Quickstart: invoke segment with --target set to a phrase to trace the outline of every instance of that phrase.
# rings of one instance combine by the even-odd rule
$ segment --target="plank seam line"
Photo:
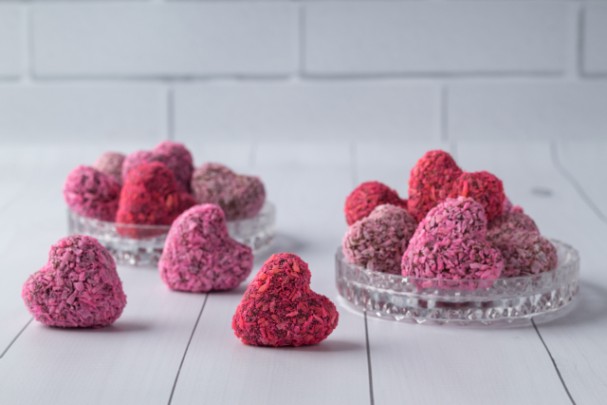
[[[168,405],[172,403],[173,398],[176,388],[180,374],[182,368],[194,335],[197,329],[202,314],[207,302],[209,294],[206,294],[200,310],[193,328],[186,346],[176,374],[175,379],[173,384],[168,402]]]
[[[533,318],[531,318],[531,322],[543,346],[548,354],[556,372],[563,387],[569,399],[573,405],[577,405],[571,394],[566,384],[558,366],[553,356],[543,338]]]
[[[33,317],[31,317],[28,321],[10,342],[4,350],[0,355],[0,359],[2,359],[8,351],[22,334],[25,330],[31,323],[33,321]]]
[[[367,316],[367,312],[365,310],[364,315],[365,336],[366,342],[366,352],[367,356],[368,374],[369,383],[370,405],[374,405],[374,397],[373,384],[372,371],[371,354],[369,337],[368,328]]]
[[[553,162],[558,171],[573,187],[577,192],[582,199],[599,218],[602,221],[607,223],[607,217],[595,203],[585,191],[581,184],[577,180],[562,164],[559,158],[558,153],[557,145],[555,141],[551,141],[551,154]]]

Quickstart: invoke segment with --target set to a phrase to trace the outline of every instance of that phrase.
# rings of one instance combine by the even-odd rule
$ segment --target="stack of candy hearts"
[[[164,141],[151,150],[137,151],[128,155],[117,152],[106,152],[91,166],[79,166],[69,173],[64,186],[64,198],[70,210],[81,216],[108,222],[118,222],[117,232],[123,236],[139,239],[155,236],[166,231],[149,227],[140,230],[137,225],[170,225],[177,216],[195,204],[211,203],[219,205],[229,220],[239,220],[255,217],[262,209],[266,197],[264,185],[258,177],[238,175],[225,166],[215,163],[207,163],[195,170],[191,152],[182,144],[169,141]]]
[[[350,263],[370,270],[420,279],[443,280],[458,284],[463,288],[484,285],[474,282],[481,280],[493,281],[498,278],[534,275],[552,270],[558,266],[556,248],[541,235],[537,225],[520,207],[512,205],[505,195],[501,180],[487,171],[467,172],[459,167],[451,155],[444,151],[434,150],[426,153],[411,170],[407,199],[400,197],[396,191],[378,182],[367,182],[360,185],[347,197],[344,210],[349,227],[342,242],[343,257]]]

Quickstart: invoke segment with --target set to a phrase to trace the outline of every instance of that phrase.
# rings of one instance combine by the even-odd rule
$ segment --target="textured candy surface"
[[[492,246],[486,239],[486,231],[479,225],[487,223],[484,216],[477,214],[483,211],[482,206],[472,199],[448,199],[429,212],[425,219],[420,223],[409,244],[402,258],[402,275],[421,278],[457,280],[493,280],[499,277],[504,267],[504,262],[500,251]],[[434,217],[443,217],[439,222]],[[435,224],[429,225],[430,221]]]
[[[166,165],[173,173],[179,187],[182,191],[189,191],[193,168],[193,159],[191,154],[187,148],[182,144],[169,141],[165,141],[156,146],[152,151],[137,151],[130,154],[125,158],[122,169],[123,180],[131,170],[143,163],[160,162]]]
[[[195,206],[181,214],[173,223],[170,230],[158,265],[162,280],[173,290],[193,292],[206,292],[214,290],[227,290],[235,288],[250,274],[253,264],[253,254],[250,248],[232,239],[228,234],[224,213],[219,206],[211,204],[204,204]]]
[[[173,174],[164,164],[157,162],[143,163],[129,173],[124,180],[124,184],[121,191],[119,208],[115,220],[120,224],[155,225],[170,225],[178,215],[193,204],[193,200],[185,193],[179,190]],[[138,227],[118,226],[117,231],[122,235],[134,238],[142,238],[154,236],[164,232],[164,230]]]
[[[514,207],[509,211],[499,216],[489,223],[488,228],[487,235],[489,239],[493,239],[503,237],[514,232],[522,230],[527,232],[540,234],[540,232],[534,220],[523,212],[522,208],[518,207]]]
[[[432,208],[449,196],[453,184],[462,172],[450,154],[441,150],[433,150],[427,152],[420,158],[412,169],[410,174],[408,194],[409,193],[408,210],[417,221],[421,221]]]
[[[206,163],[193,172],[191,187],[195,198],[198,203],[209,203],[218,205],[224,210],[227,220],[236,220],[250,218],[258,214],[264,205],[266,195],[264,186],[261,180],[254,176],[238,175],[226,166],[216,163]]]
[[[113,259],[105,248],[94,238],[81,235],[74,235],[60,240],[51,247],[48,261],[40,270],[29,277],[22,288],[22,297],[28,309],[37,321],[49,326],[71,328],[100,327],[110,325],[119,318],[126,304],[126,297]]]
[[[351,192],[346,199],[344,210],[347,222],[349,226],[366,217],[379,205],[388,204],[395,205],[407,209],[407,201],[400,198],[396,191],[381,183],[376,181],[372,181],[362,183]]]
[[[116,214],[118,209],[120,192],[121,188],[119,183],[110,176],[99,171],[91,167],[83,166],[78,166],[68,174],[64,186],[63,193],[65,201],[70,209],[80,215],[91,218],[112,222],[115,220]]]
[[[247,289],[233,317],[232,326],[237,337],[244,343],[249,345],[279,347],[284,346],[299,346],[316,344],[327,338],[337,325],[339,315],[334,304],[325,296],[313,292],[310,288],[311,274],[307,264],[296,255],[289,253],[280,253],[272,256],[266,261]]]
[[[117,152],[105,152],[99,157],[93,165],[93,167],[102,172],[113,177],[118,183],[122,183],[122,166],[125,159],[125,155],[121,153]]]
[[[505,196],[502,181],[491,173],[484,171],[479,172],[464,172],[457,178],[453,184],[449,197],[455,197],[460,196],[472,198],[484,207],[488,220],[490,221],[502,214],[504,206]]]
[[[391,205],[380,205],[375,208],[369,216],[358,221],[349,228],[342,243],[342,250],[345,257],[349,262],[372,270],[394,274],[401,274],[400,264],[403,254],[417,226],[416,222],[404,208]]]
[[[558,263],[557,255],[555,247],[548,240],[544,238],[537,232],[525,230],[515,230],[515,231],[504,233],[495,238],[491,239],[492,244],[499,249],[504,259],[505,267],[501,277],[512,277],[525,276],[537,274],[555,269]]]

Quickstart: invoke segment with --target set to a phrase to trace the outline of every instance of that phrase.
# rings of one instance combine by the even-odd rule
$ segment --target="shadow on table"
[[[332,339],[329,337],[328,339],[316,345],[296,347],[286,347],[274,348],[260,347],[260,349],[294,351],[298,352],[319,353],[334,353],[356,351],[366,351],[365,343],[349,341],[338,339]]]
[[[539,326],[543,329],[554,327],[575,327],[590,323],[594,323],[607,322],[607,289],[604,285],[590,283],[582,280],[580,283],[580,289],[577,303],[571,312],[562,318]]]

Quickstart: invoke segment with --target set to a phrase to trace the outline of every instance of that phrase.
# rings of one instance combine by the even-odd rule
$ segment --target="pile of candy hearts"
[[[182,144],[165,140],[150,151],[139,151],[126,155],[115,152],[106,152],[91,166],[79,166],[70,172],[65,182],[63,193],[66,203],[73,212],[84,217],[125,225],[116,227],[121,235],[137,239],[149,237],[160,232],[132,225],[169,225],[184,211],[197,204],[210,203],[220,205],[228,220],[240,220],[255,217],[263,207],[266,195],[264,185],[258,177],[239,175],[221,164],[207,163],[195,169],[191,152]]]
[[[349,226],[342,244],[342,252],[348,262],[375,271],[423,279],[453,280],[459,282],[482,280],[492,281],[499,278],[533,275],[557,268],[557,255],[555,247],[543,237],[533,219],[526,215],[521,207],[513,206],[505,196],[502,181],[489,172],[464,172],[447,152],[435,150],[426,153],[411,170],[408,199],[403,199],[393,190],[380,182],[367,182],[360,185],[348,196],[345,205],[345,216]]]

